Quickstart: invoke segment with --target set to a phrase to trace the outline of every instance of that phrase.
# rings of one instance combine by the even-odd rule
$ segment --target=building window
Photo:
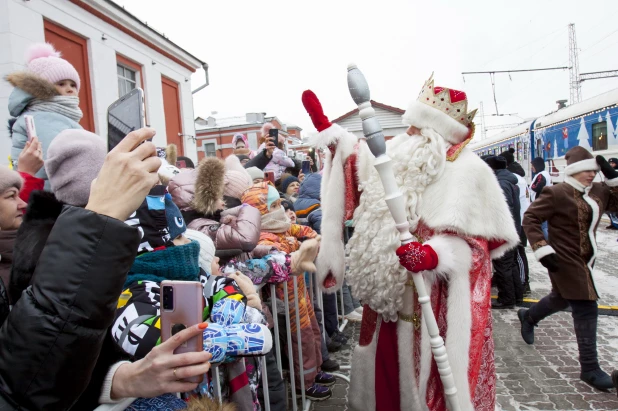
[[[137,87],[137,73],[136,71],[119,64],[117,64],[118,85],[119,91],[119,96],[123,96],[125,95]]]
[[[592,135],[593,149],[594,151],[607,150],[608,146],[607,124],[604,120],[604,122],[600,122],[592,125]]]
[[[204,143],[204,148],[205,156],[208,157],[216,157],[216,144],[214,143]]]

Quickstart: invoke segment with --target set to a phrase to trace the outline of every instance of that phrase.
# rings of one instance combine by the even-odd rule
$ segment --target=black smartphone
[[[115,146],[119,144],[126,135],[133,131],[145,127],[144,94],[142,88],[135,88],[128,93],[117,100],[108,108],[108,150],[111,151]]]
[[[301,170],[303,174],[308,175],[310,172],[311,174],[310,161],[308,160],[303,160]]]
[[[270,129],[269,132],[269,137],[271,137],[276,148],[277,146],[278,148],[278,134],[279,130],[277,129]]]

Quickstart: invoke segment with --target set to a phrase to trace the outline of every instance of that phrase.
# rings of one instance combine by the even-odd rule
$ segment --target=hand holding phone
[[[302,163],[301,170],[303,174],[308,175],[310,172],[311,174],[310,162],[309,160],[303,160]]]
[[[166,281],[161,282],[161,337],[163,342],[167,341],[174,335],[185,329],[202,322],[202,315],[204,307],[204,301],[202,283],[195,281]],[[201,352],[203,349],[203,338],[199,335],[197,335],[175,349],[174,354],[193,352]],[[188,379],[188,381],[201,383],[203,376],[199,376]]]
[[[108,111],[108,150],[110,151],[131,132],[145,127],[144,91],[140,88],[136,88],[120,98],[109,106]]]
[[[269,137],[270,137],[274,140],[272,140],[276,148],[279,144],[278,134],[279,130],[274,128],[269,130]]]
[[[42,150],[42,146],[35,134],[32,134],[32,136],[26,144],[19,156],[17,162],[17,171],[25,173],[30,175],[35,176],[44,165]]]
[[[265,172],[265,180],[270,181],[274,186],[275,182],[274,172],[270,171],[269,172]]]

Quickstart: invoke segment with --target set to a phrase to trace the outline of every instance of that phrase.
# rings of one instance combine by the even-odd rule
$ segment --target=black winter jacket
[[[27,258],[23,253],[32,250],[30,255],[31,273],[22,267],[22,275],[29,276],[29,280],[11,277],[11,284],[30,284],[21,295],[0,330],[0,410],[67,410],[74,406],[90,382],[108,329],[114,318],[118,296],[135,257],[140,238],[138,230],[120,221],[79,208],[64,206],[54,225],[50,214],[37,221],[32,218],[31,208],[36,199],[32,197],[27,214],[17,236],[14,263]],[[40,257],[35,253],[40,249]]]
[[[272,158],[267,156],[266,155],[266,149],[263,149],[262,151],[255,155],[253,159],[252,159],[244,165],[245,170],[246,169],[252,167],[256,167],[261,170],[265,170],[264,169],[270,162]]]
[[[514,174],[506,169],[494,170],[497,179],[506,199],[510,211],[515,222],[515,226],[518,233],[521,231],[520,204],[519,199],[519,189],[517,185],[518,181]]]

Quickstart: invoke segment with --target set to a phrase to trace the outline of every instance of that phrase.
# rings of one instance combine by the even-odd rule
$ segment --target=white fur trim
[[[592,186],[587,187],[584,193],[583,198],[591,207],[592,213],[592,218],[589,226],[588,233],[589,238],[593,249],[593,254],[587,264],[589,269],[592,282],[596,293],[596,287],[594,281],[593,271],[594,263],[596,259],[597,251],[596,237],[595,236],[596,227],[600,218],[600,209],[598,203],[589,196],[589,191],[591,190]]]
[[[403,123],[409,126],[413,126],[420,129],[425,128],[432,128],[444,137],[448,141],[452,144],[456,144],[460,143],[466,139],[470,132],[469,128],[459,122],[448,115],[439,110],[417,101],[414,101],[409,104],[408,109],[402,116]]]
[[[332,124],[331,126],[324,130],[320,132],[315,136],[311,140],[311,144],[315,145],[318,148],[323,148],[335,143],[337,143],[337,148],[344,141],[352,142],[353,147],[357,140],[356,136],[346,130],[337,124]]]
[[[349,401],[350,409],[354,411],[375,411],[376,406],[375,391],[375,363],[377,347],[377,343],[382,319],[378,315],[376,328],[370,344],[366,346],[356,345],[353,352],[351,368],[353,370],[350,374]]]
[[[423,244],[431,246],[438,256],[438,265],[435,270],[430,271],[434,277],[445,279],[448,283],[447,318],[447,330],[445,343],[450,365],[458,393],[458,401],[462,410],[474,410],[472,402],[468,379],[469,353],[472,321],[471,314],[471,302],[469,272],[472,265],[472,252],[467,242],[460,237],[449,235],[436,235]],[[429,349],[429,353],[422,352],[421,357],[431,356],[431,350],[429,344],[422,344],[422,350]],[[424,386],[420,386],[421,392],[426,392],[428,380],[424,380]],[[423,326],[424,330],[423,337],[430,337]]]
[[[543,258],[551,254],[555,254],[555,250],[550,245],[546,245],[541,247],[534,251],[535,258],[540,261]]]
[[[607,179],[605,180],[605,184],[610,187],[617,187],[618,185],[618,178],[613,178],[615,179]]]
[[[599,166],[594,158],[583,160],[574,163],[566,167],[564,172],[566,176],[571,176],[580,172],[585,171],[597,171],[600,169]]]
[[[345,212],[345,187],[344,164],[349,156],[353,153],[356,140],[354,136],[337,126],[323,131],[323,142],[331,144],[333,138],[338,137],[334,159],[329,149],[325,153],[325,164],[323,170],[321,189],[322,227],[322,240],[316,263],[316,276],[320,289],[327,293],[333,293],[340,289],[343,283],[345,272],[345,253],[342,234]],[[336,286],[327,289],[324,288],[323,283],[330,271],[336,279]],[[336,134],[337,130],[345,134]]]
[[[493,172],[481,159],[466,147],[461,152],[456,161],[446,163],[443,173],[440,179],[427,187],[423,196],[419,209],[421,220],[429,227],[439,232],[451,232],[472,237],[478,237],[491,241],[501,241],[505,243],[491,251],[491,259],[498,258],[508,250],[517,246],[519,239],[513,220],[499,185]]]

